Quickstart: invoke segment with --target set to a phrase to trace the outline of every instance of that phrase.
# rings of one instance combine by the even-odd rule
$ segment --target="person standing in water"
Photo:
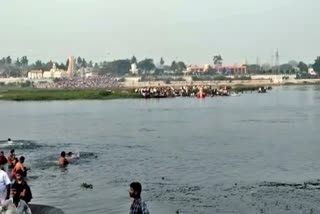
[[[8,144],[13,144],[13,140],[12,142],[11,138],[8,138]]]
[[[31,210],[27,204],[23,199],[20,199],[20,197],[17,192],[17,191],[13,186],[11,189],[11,198],[5,201],[0,206],[0,212],[5,211],[5,213],[9,213],[24,214],[32,214]]]
[[[7,159],[8,161],[8,168],[14,168],[15,164],[14,166],[14,161],[16,157],[15,152],[15,151],[13,148],[10,152],[10,153]]]
[[[66,155],[65,151],[62,151],[60,156],[58,160],[58,163],[60,167],[64,167],[68,165],[69,163],[70,162],[66,159]]]
[[[12,171],[12,178],[15,178],[16,174],[17,171],[21,170],[23,173],[23,177],[26,177],[27,175],[27,170],[25,166],[24,165],[25,157],[23,156],[21,156],[18,163],[16,163]]]
[[[130,208],[130,214],[149,214],[146,203],[141,199],[142,186],[141,185],[139,182],[134,182],[130,184],[129,189],[129,195],[133,200],[133,201]]]
[[[30,188],[26,181],[24,180],[23,173],[21,170],[18,170],[16,174],[16,178],[14,183],[12,184],[12,188],[16,189],[18,194],[21,200],[22,198],[27,204],[31,201],[32,197],[32,193]]]
[[[5,171],[6,171],[6,165],[8,162],[7,158],[5,156],[3,151],[1,151],[0,154],[0,169],[1,169]]]

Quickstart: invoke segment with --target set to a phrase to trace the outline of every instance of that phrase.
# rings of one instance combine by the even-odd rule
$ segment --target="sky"
[[[134,55],[140,60],[146,58],[154,58],[156,64],[162,56],[167,64],[171,64],[172,60],[184,61],[188,64],[210,64],[214,55],[221,54],[225,64],[241,64],[246,61],[254,65],[259,57],[259,63],[271,63],[272,55],[279,49],[281,64],[293,59],[312,63],[316,57],[320,55],[320,0],[178,0],[0,0],[0,56],[11,56],[15,58],[20,56],[27,55],[31,61],[38,59],[45,61],[50,60],[64,62],[69,55],[84,57],[88,60],[98,61],[130,58]]]

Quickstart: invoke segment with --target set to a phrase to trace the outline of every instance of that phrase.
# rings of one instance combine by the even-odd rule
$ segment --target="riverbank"
[[[294,85],[320,85],[320,79],[316,79],[314,80],[298,80],[282,81],[281,83],[273,82],[269,80],[256,80],[234,81],[200,81],[188,82],[184,81],[178,82],[172,82],[171,84],[167,84],[154,81],[152,82],[138,82],[134,84],[123,84],[121,88],[115,88],[111,90],[101,89],[48,89],[26,88],[0,88],[0,100],[25,101],[38,101],[61,100],[106,100],[117,99],[138,98],[142,98],[142,96],[134,92],[134,89],[146,87],[170,87],[178,89],[183,86],[201,86],[214,88],[227,87],[228,91],[240,92],[251,91],[255,91],[262,87]]]
[[[164,81],[139,81],[133,78],[134,79],[129,79],[121,84],[123,88],[132,88],[155,87],[172,87],[176,88],[184,86],[209,86],[219,88],[217,87],[225,86],[234,88],[240,85],[247,87],[275,86],[284,85],[297,85],[316,84],[320,84],[320,79],[277,79],[279,80],[271,79],[262,79],[240,80],[212,80],[194,81],[188,80],[190,81],[172,81],[168,83]]]
[[[24,101],[29,101],[64,100],[105,100],[116,99],[137,98],[141,97],[137,94],[131,93],[127,90],[125,91],[115,90],[109,91],[111,90],[95,89],[76,89],[72,90],[58,89],[9,89],[7,90],[0,90],[0,100]]]

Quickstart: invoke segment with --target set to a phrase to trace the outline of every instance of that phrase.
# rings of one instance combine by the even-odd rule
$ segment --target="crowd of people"
[[[115,88],[120,87],[120,82],[114,77],[110,75],[101,75],[99,76],[92,76],[84,78],[85,77],[76,77],[66,78],[56,79],[52,82],[41,82],[35,83],[35,87],[40,88],[47,88],[72,89],[76,89],[97,88]]]
[[[20,214],[31,214],[31,210],[28,205],[32,198],[32,194],[31,189],[25,179],[27,175],[28,168],[24,166],[25,157],[23,156],[17,158],[14,149],[12,149],[7,157],[5,155],[3,151],[0,151],[0,213],[13,214],[13,213]],[[9,144],[12,142],[11,139],[7,139]]]
[[[116,78],[113,77],[109,75],[105,75],[103,76],[95,76],[84,78],[81,77],[65,78],[55,81],[54,86],[56,88],[69,88],[74,89],[93,88],[115,88],[120,86],[120,85]]]
[[[9,214],[31,214],[32,212],[28,204],[32,199],[32,194],[31,189],[25,179],[27,176],[28,168],[24,164],[25,160],[24,156],[17,157],[14,149],[11,149],[7,157],[5,155],[3,151],[0,151],[0,213]],[[146,203],[141,199],[142,185],[138,182],[134,182],[129,185],[128,193],[130,198],[132,198],[132,203],[130,207],[130,214],[149,214],[149,212]],[[71,163],[76,160],[80,158],[79,153],[68,152],[62,151],[58,160],[58,165],[61,167],[67,167]],[[9,137],[8,144],[12,145],[13,143]]]
[[[167,87],[149,87],[139,88],[135,90],[135,93],[137,93],[146,98],[152,98],[173,97],[197,97],[199,96],[199,92],[205,96],[211,96],[209,97],[218,96],[229,96],[230,92],[228,88],[226,87],[222,87],[216,88],[209,86],[183,86],[179,88]]]

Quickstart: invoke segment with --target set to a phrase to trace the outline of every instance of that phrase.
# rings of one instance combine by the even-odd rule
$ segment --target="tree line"
[[[131,68],[131,64],[135,63],[140,74],[151,74],[160,75],[168,71],[173,74],[180,74],[188,68],[183,61],[173,61],[167,64],[166,63],[162,56],[157,63],[151,58],[146,58],[139,61],[134,55],[129,59],[120,59],[112,61],[93,62],[92,60],[88,60],[80,56],[75,59],[75,65],[76,69],[86,68],[93,72],[96,72],[102,75],[109,73],[120,76],[128,74]],[[38,70],[49,71],[53,66],[53,61],[44,62],[40,60],[30,63],[27,56],[18,57],[14,61],[11,56],[10,56],[0,58],[0,76],[7,77],[11,76],[14,77],[19,77],[26,76],[28,71],[33,70]],[[250,64],[246,65],[248,73],[253,74],[282,73],[280,74],[294,74],[300,72],[307,73],[309,68],[312,67],[320,76],[320,56],[318,56],[313,64],[309,65],[301,61],[299,62],[293,61],[283,64],[276,68],[266,64],[264,65]],[[213,57],[213,64],[218,67],[222,65],[223,59],[221,55],[217,55]],[[70,62],[67,60],[64,62],[56,63],[56,67],[59,69],[67,70],[68,66]],[[213,73],[217,72],[214,68],[210,68]]]
[[[75,60],[75,65],[77,70],[82,68],[89,69],[102,75],[109,73],[117,75],[123,75],[128,74],[130,70],[133,63],[137,64],[137,69],[139,70],[139,74],[161,74],[168,70],[174,73],[181,73],[187,68],[186,64],[182,61],[172,61],[170,65],[165,65],[165,60],[161,57],[157,65],[152,58],[148,58],[138,61],[134,55],[131,59],[120,59],[112,61],[93,62],[92,60],[88,60],[79,56]],[[69,63],[70,63],[68,58],[65,63],[61,62],[59,63],[51,61],[46,62],[38,60],[30,64],[27,56],[23,56],[12,61],[11,55],[0,59],[0,76],[9,77],[9,76],[16,77],[26,76],[28,71],[35,70],[49,71],[53,67],[53,63],[55,63],[57,68],[60,69],[67,70]]]

